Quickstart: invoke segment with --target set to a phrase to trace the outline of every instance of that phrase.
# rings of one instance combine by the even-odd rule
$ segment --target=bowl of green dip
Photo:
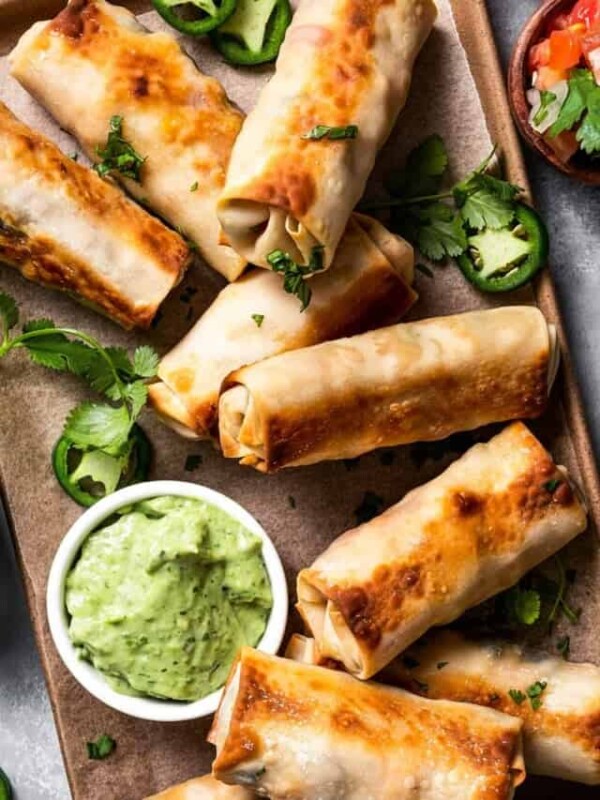
[[[50,570],[47,592],[47,609],[50,631],[61,658],[76,680],[101,702],[128,715],[153,721],[180,721],[203,717],[216,711],[227,675],[241,645],[251,645],[270,653],[278,652],[287,623],[288,599],[284,571],[274,545],[259,523],[243,508],[223,494],[197,484],[175,481],[155,481],[130,486],[109,495],[87,510],[70,529],[59,546]]]

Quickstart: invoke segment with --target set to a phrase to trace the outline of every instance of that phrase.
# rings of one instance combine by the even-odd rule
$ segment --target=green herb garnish
[[[136,348],[132,360],[123,348],[104,347],[99,341],[85,333],[68,327],[58,327],[49,319],[33,320],[24,325],[21,333],[14,334],[13,330],[19,322],[19,312],[15,301],[8,294],[0,293],[0,360],[14,350],[25,349],[34,363],[55,371],[71,373],[84,379],[94,391],[108,399],[106,403],[84,402],[70,412],[64,426],[63,435],[75,448],[86,452],[99,451],[113,457],[120,457],[131,451],[132,429],[146,403],[148,393],[146,381],[156,375],[159,359],[153,348],[144,345]]]
[[[557,640],[556,646],[557,650],[564,660],[568,660],[570,653],[570,635],[566,635]]]
[[[576,137],[583,151],[591,155],[600,152],[600,87],[596,82],[591,71],[586,69],[577,69],[571,71],[568,83],[569,92],[556,121],[550,129],[549,136],[555,137],[568,130],[572,130],[577,124],[581,123],[576,133]]]
[[[549,113],[549,109],[552,104],[557,99],[557,95],[549,91],[542,91],[540,94],[540,107],[532,120],[536,126],[540,126],[547,118]]]
[[[467,231],[498,230],[509,228],[515,217],[515,205],[522,189],[489,173],[496,149],[471,173],[446,191],[440,191],[449,165],[448,154],[443,140],[438,134],[428,138],[409,155],[404,171],[391,177],[387,186],[392,197],[388,200],[365,205],[366,209],[389,208],[402,209],[393,219],[399,232],[416,245],[424,256],[434,261],[441,261],[448,257],[457,258],[468,250]]]
[[[359,129],[357,125],[352,125],[333,127],[325,125],[317,125],[301,137],[302,139],[315,140],[329,139],[330,140],[340,140],[357,139]]]
[[[197,191],[199,187],[199,185],[198,181],[196,181],[191,185],[190,189],[190,193],[191,191],[192,193]]]
[[[354,511],[358,524],[364,524],[380,514],[383,510],[385,503],[383,498],[371,491],[367,491],[364,495],[362,502]]]
[[[541,697],[547,686],[547,682],[543,681],[537,681],[529,687],[526,691],[527,696],[530,700],[531,706],[534,711],[539,709],[543,703]]]
[[[184,466],[185,472],[192,472],[199,468],[199,467],[203,462],[203,458],[201,454],[191,454],[187,456]]]
[[[112,172],[118,172],[123,176],[139,183],[140,179],[140,169],[147,159],[138,154],[133,147],[123,136],[122,132],[123,118],[116,115],[111,118],[107,143],[105,148],[96,147],[96,153],[102,160],[93,167],[102,178]]]
[[[7,775],[0,767],[0,800],[12,800],[13,796],[12,787]]]
[[[562,480],[558,479],[553,479],[543,484],[543,488],[550,493],[554,493],[555,490],[562,484]]]
[[[252,314],[251,317],[252,319],[255,323],[259,329],[262,325],[265,317],[261,314]]]
[[[515,689],[510,689],[508,693],[512,700],[518,705],[522,705],[526,701],[527,697],[524,693],[519,690]]]
[[[534,624],[540,619],[541,607],[541,600],[539,592],[532,589],[523,589],[518,586],[509,591],[509,596],[512,603],[512,610],[518,622],[529,626]]]
[[[312,298],[312,292],[305,278],[309,275],[323,270],[323,260],[324,246],[316,246],[312,249],[310,261],[308,265],[297,264],[288,253],[281,250],[274,250],[267,256],[267,260],[273,271],[283,275],[283,288],[286,293],[297,296],[301,304],[301,313],[307,308]]]
[[[108,757],[116,749],[116,741],[106,734],[102,734],[95,742],[88,742],[86,743],[88,758],[94,760],[102,760]]]

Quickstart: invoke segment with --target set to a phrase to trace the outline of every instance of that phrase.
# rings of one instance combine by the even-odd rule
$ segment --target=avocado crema
[[[255,646],[263,636],[272,604],[271,588],[262,556],[262,541],[225,512],[199,499],[166,496],[144,501],[123,509],[88,537],[66,580],[65,600],[70,619],[69,636],[81,655],[105,675],[112,687],[120,693],[186,701],[198,700],[222,686],[238,649],[243,645]]]

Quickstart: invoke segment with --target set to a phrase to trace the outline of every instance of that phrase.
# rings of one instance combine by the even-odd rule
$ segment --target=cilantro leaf
[[[40,320],[25,326],[25,333],[40,332],[39,336],[26,340],[24,344],[33,362],[52,370],[71,373],[78,376],[85,376],[95,356],[94,351],[86,345],[81,342],[70,340],[61,333],[54,333],[50,327],[47,334],[41,334],[44,329],[40,326],[46,321]]]
[[[255,323],[258,328],[262,326],[264,319],[264,315],[262,314],[252,314],[251,317],[252,319]]]
[[[568,660],[570,653],[570,636],[566,635],[557,640],[556,646],[557,650],[560,653],[564,660]]]
[[[547,682],[538,680],[526,689],[527,696],[530,700],[531,706],[534,711],[539,709],[542,705],[542,701],[541,697],[547,687]]]
[[[103,734],[94,742],[88,742],[86,743],[88,758],[94,760],[101,760],[109,756],[115,749],[117,744],[115,740],[107,734]]]
[[[385,504],[384,499],[371,491],[366,491],[360,505],[354,511],[358,524],[362,524],[367,522],[377,516],[383,511]]]
[[[539,593],[532,589],[521,589],[517,586],[512,594],[513,604],[513,610],[516,617],[519,622],[526,625],[533,625],[539,620],[541,611],[541,599]]]
[[[422,254],[433,261],[441,261],[447,256],[456,257],[462,254],[468,246],[466,233],[463,227],[460,216],[455,214],[450,207],[442,203],[435,203],[419,209],[417,216],[419,221],[416,227],[416,242],[419,249]]]
[[[308,275],[323,270],[323,255],[324,249],[321,245],[312,248],[311,258],[308,265],[297,264],[288,253],[281,250],[273,250],[266,258],[273,271],[283,275],[283,287],[285,292],[297,296],[301,304],[301,313],[307,308],[312,298],[312,291],[305,279]]]
[[[159,357],[152,347],[146,345],[142,345],[135,350],[133,360],[133,370],[136,375],[140,377],[149,378],[154,377],[157,373],[159,362]]]
[[[185,472],[191,472],[196,470],[203,462],[203,456],[200,454],[191,454],[186,457],[184,468]]]
[[[0,292],[0,327],[5,337],[11,329],[16,326],[19,320],[19,311],[15,300],[10,296],[4,292]]]
[[[123,176],[139,183],[141,167],[147,159],[137,153],[133,147],[122,135],[123,117],[115,115],[111,117],[107,142],[105,148],[96,147],[96,153],[102,160],[94,166],[94,170],[103,178],[111,172],[118,172]]]
[[[515,211],[512,201],[503,199],[494,191],[477,179],[473,179],[470,190],[463,194],[460,189],[456,194],[457,203],[461,211],[462,219],[472,228],[479,230],[490,228],[496,230],[509,227],[514,218]],[[473,191],[473,186],[479,187]]]
[[[127,444],[131,430],[132,422],[126,406],[113,407],[106,405],[88,402],[84,402],[72,410],[67,417],[63,433],[76,447],[84,450],[92,448],[102,450],[110,455],[119,455]]]
[[[125,401],[129,404],[131,417],[135,420],[139,415],[147,400],[148,394],[148,389],[145,383],[141,380],[125,385],[122,396]]]
[[[553,102],[557,100],[557,95],[549,91],[541,91],[540,96],[540,106],[533,119],[533,121],[536,126],[540,126],[547,118],[549,113],[549,109]]]
[[[565,131],[570,130],[579,122],[586,109],[589,92],[594,88],[595,83],[593,76],[589,70],[572,70],[568,84],[569,88],[569,92],[556,121],[549,130],[550,137],[556,137]]]
[[[509,689],[508,693],[512,700],[518,705],[522,705],[528,697],[524,693],[517,689]]]
[[[582,148],[587,154],[591,155],[600,151],[600,86],[596,86],[592,92],[588,95],[587,108],[587,113],[580,128],[577,132],[576,137],[580,143]]]
[[[441,136],[434,134],[426,139],[409,154],[404,171],[388,180],[387,187],[391,194],[411,198],[430,195],[439,191],[444,176],[447,170],[449,161],[445,143]]]
[[[321,140],[325,139],[332,140],[341,140],[356,139],[358,135],[359,129],[357,125],[352,125],[334,127],[326,125],[317,125],[309,131],[301,136],[302,139],[311,140]]]

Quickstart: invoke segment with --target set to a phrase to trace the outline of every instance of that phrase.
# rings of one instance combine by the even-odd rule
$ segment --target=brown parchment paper
[[[59,540],[81,512],[59,489],[51,471],[50,454],[68,410],[89,394],[75,378],[58,376],[33,366],[19,353],[0,363],[0,483],[25,582],[27,597],[75,800],[135,800],[209,769],[213,751],[205,741],[209,720],[170,725],[136,721],[109,710],[82,690],[63,667],[49,637],[44,606],[47,572]],[[142,424],[153,441],[156,457],[151,477],[193,480],[229,494],[256,516],[273,538],[283,559],[293,599],[296,572],[314,559],[334,537],[355,523],[354,512],[368,489],[378,493],[388,506],[399,500],[409,489],[434,477],[475,441],[492,435],[491,429],[455,438],[439,446],[418,445],[363,457],[357,464],[330,463],[265,477],[221,458],[208,444],[185,443],[147,413]],[[510,116],[483,0],[439,0],[440,20],[418,63],[411,98],[375,169],[367,194],[377,196],[383,174],[428,134],[439,131],[446,139],[455,174],[461,174],[478,163],[490,150],[492,138],[503,146],[512,180],[528,185]],[[24,319],[45,316],[92,333],[106,343],[131,347],[145,340],[164,353],[181,337],[224,284],[218,275],[198,262],[164,306],[162,319],[153,331],[143,336],[128,334],[68,298],[28,283],[8,267],[0,266],[0,288],[16,296]],[[549,413],[532,427],[552,451],[582,481],[594,512],[598,509],[598,483],[578,394],[567,354]],[[78,150],[75,144],[8,75],[4,56],[31,21],[55,14],[63,4],[56,0],[0,0],[0,98],[27,123],[49,135],[68,153]],[[565,552],[565,562],[578,572],[571,598],[584,609],[579,626],[559,625],[547,647],[565,631],[571,636],[573,659],[600,662],[600,642],[594,631],[600,611],[600,572],[597,539],[594,526]],[[436,268],[433,280],[417,272],[417,287],[422,298],[411,316],[418,318],[487,306],[492,303],[471,289],[454,267]],[[241,108],[248,109],[272,70],[232,70],[205,43],[186,40],[186,47],[202,69],[218,77]],[[572,788],[555,781],[531,778],[517,793],[521,799],[549,800],[572,790],[580,800],[598,798],[598,789]],[[539,302],[547,316],[560,324],[549,276],[545,276],[535,289],[510,298],[510,302]],[[102,762],[87,761],[85,742],[106,731],[119,742],[115,754]],[[184,470],[187,455],[200,453],[203,462],[193,473]],[[163,23],[153,11],[141,17],[148,28],[161,28]],[[189,303],[182,296],[190,285],[198,290]],[[143,12],[148,3],[127,3]],[[300,624],[292,613],[291,627]]]

